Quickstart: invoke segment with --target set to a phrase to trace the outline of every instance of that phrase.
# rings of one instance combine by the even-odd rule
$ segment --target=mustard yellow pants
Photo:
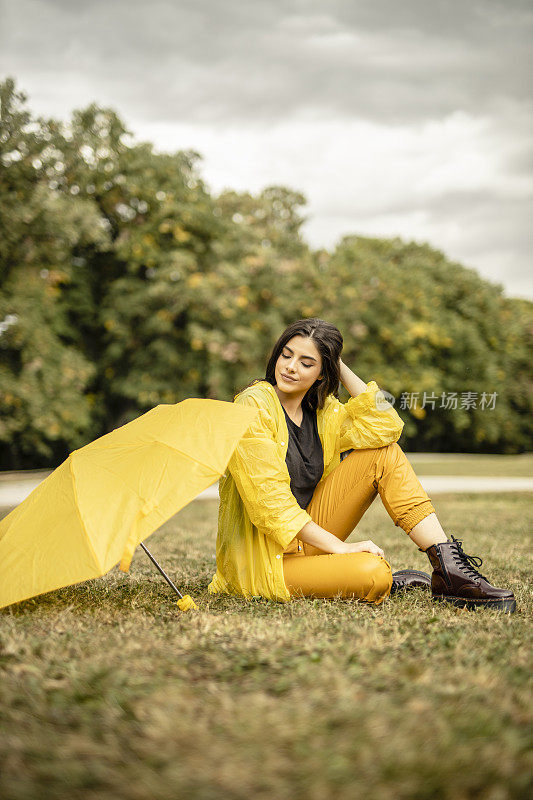
[[[380,448],[351,451],[316,489],[306,510],[316,523],[344,541],[349,536],[378,494],[392,520],[408,534],[415,525],[435,510],[405,454],[397,443]],[[389,595],[392,583],[392,573],[390,565],[382,556],[367,552],[343,554],[327,554],[315,547],[294,539],[284,553],[283,564],[285,582],[291,596],[306,596],[324,598],[339,596],[379,604]]]

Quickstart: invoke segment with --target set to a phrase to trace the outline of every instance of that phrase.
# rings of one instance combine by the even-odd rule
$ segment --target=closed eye
[[[307,368],[311,368],[313,366],[312,364],[308,364],[302,363],[303,366]],[[282,353],[282,357],[285,358],[290,358],[290,356]]]

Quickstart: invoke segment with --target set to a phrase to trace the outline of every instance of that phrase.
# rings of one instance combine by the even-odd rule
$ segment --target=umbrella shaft
[[[181,599],[183,596],[173,582],[168,576],[143,543],[144,542],[140,542],[140,546],[145,552],[167,582],[170,586]]]

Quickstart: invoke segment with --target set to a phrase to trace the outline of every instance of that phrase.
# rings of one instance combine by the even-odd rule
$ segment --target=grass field
[[[517,477],[533,477],[533,453],[526,453],[518,455],[487,455],[465,454],[427,454],[409,453],[408,457],[418,475],[435,476],[441,475],[452,476]]]
[[[208,596],[206,588],[213,570],[217,501],[195,501],[150,538],[148,545],[183,590],[192,594],[201,610],[180,614],[167,587],[142,552],[136,553],[129,576],[114,570],[104,578],[44,595],[0,612],[0,796],[6,800],[73,798],[127,798],[133,800],[290,800],[502,800],[527,797],[532,788],[531,594],[527,586],[533,562],[529,524],[533,502],[531,493],[501,495],[440,495],[434,499],[443,527],[464,541],[465,552],[483,556],[481,572],[498,585],[510,586],[517,596],[518,612],[511,616],[492,610],[470,612],[436,604],[422,591],[394,597],[376,607],[339,600],[300,600],[285,604]],[[393,570],[409,566],[428,570],[429,562],[400,529],[394,527],[378,498],[350,538],[371,538],[383,547]]]

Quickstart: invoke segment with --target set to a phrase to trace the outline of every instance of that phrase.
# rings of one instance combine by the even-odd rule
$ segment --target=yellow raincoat
[[[297,502],[290,488],[290,478],[285,459],[289,436],[283,408],[273,386],[267,381],[263,380],[247,388],[234,398],[235,403],[259,407],[260,412],[234,451],[219,484],[220,499],[216,553],[217,569],[208,587],[210,593],[222,593],[247,597],[261,597],[285,602],[291,599],[283,577],[283,552],[311,517]],[[323,408],[317,411],[317,426],[323,449],[324,465],[323,481],[340,462],[340,453],[350,449],[365,449],[385,446],[399,440],[404,423],[391,405],[387,404],[376,382],[370,380],[365,391],[343,403],[332,395],[328,395]],[[380,403],[376,408],[377,392]]]

